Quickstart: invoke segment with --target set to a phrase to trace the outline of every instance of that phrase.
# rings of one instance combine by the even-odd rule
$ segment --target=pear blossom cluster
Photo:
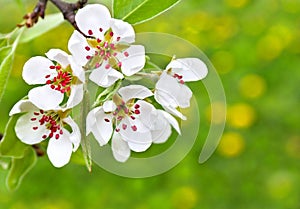
[[[25,98],[16,103],[11,110],[10,115],[19,115],[15,128],[16,135],[23,143],[31,145],[40,144],[46,146],[48,158],[55,167],[62,167],[70,161],[72,153],[77,151],[82,141],[85,136],[92,135],[101,147],[110,144],[113,156],[118,162],[124,162],[128,160],[132,152],[145,152],[151,145],[166,142],[174,129],[179,135],[181,132],[178,120],[188,119],[180,112],[180,108],[189,108],[192,92],[186,83],[203,79],[208,74],[207,66],[199,58],[188,58],[172,59],[168,65],[153,72],[145,71],[146,57],[145,47],[141,45],[135,45],[135,33],[133,27],[128,23],[112,17],[108,9],[100,4],[90,4],[81,9],[76,13],[75,20],[80,31],[75,30],[69,39],[68,46],[69,53],[58,49],[51,49],[43,56],[36,56],[31,58],[24,64],[22,76],[26,83],[34,86]],[[75,118],[85,118],[85,124],[75,120],[73,108],[88,105],[84,99],[88,91],[88,82],[93,82],[98,88],[102,90],[87,113]],[[154,88],[150,89],[143,85],[125,81],[134,75],[147,76],[147,73],[156,76]]]

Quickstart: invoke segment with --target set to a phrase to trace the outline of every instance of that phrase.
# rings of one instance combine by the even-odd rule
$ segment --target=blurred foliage
[[[300,0],[184,0],[175,7],[166,13],[148,22],[135,26],[136,32],[165,32],[184,38],[197,46],[207,55],[219,73],[225,88],[228,105],[227,125],[221,142],[216,152],[206,163],[199,165],[197,161],[209,126],[210,116],[210,105],[204,88],[195,91],[197,85],[191,85],[197,97],[202,118],[199,137],[193,149],[181,163],[170,171],[162,175],[145,179],[130,179],[117,176],[95,166],[91,174],[82,166],[71,164],[61,169],[53,168],[46,157],[39,159],[34,169],[27,175],[18,191],[10,194],[4,187],[0,187],[0,208],[15,209],[50,209],[97,208],[113,209],[118,208],[151,209],[193,209],[216,209],[233,208],[254,209],[261,208],[284,209],[288,208],[295,209],[300,207],[300,126],[299,104],[300,98],[299,88],[300,74]],[[59,48],[66,49],[68,39],[73,29],[65,22],[63,25],[36,39],[18,47],[12,76],[0,107],[0,131],[3,131],[8,118],[8,113],[13,104],[27,93],[30,87],[21,79],[22,66],[29,57],[43,54],[51,48]],[[1,33],[10,32],[20,21],[22,16],[33,8],[35,1],[8,1],[0,0],[5,7],[1,12]],[[0,171],[0,185],[5,185],[5,172]],[[49,5],[48,13],[56,12],[55,8]],[[223,112],[224,106],[213,103]],[[161,145],[156,145],[151,148],[154,152]],[[215,121],[223,118],[214,118]]]

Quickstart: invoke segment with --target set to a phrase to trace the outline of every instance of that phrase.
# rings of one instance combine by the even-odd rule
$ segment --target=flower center
[[[184,81],[182,80],[183,76],[176,73],[172,76],[176,79],[177,79],[180,84],[184,84]]]
[[[133,105],[132,103],[125,103],[122,99],[118,94],[116,94],[113,96],[113,100],[117,107],[115,111],[112,113],[114,117],[115,118],[113,118],[116,124],[116,131],[119,132],[121,128],[124,130],[126,130],[129,126],[133,131],[137,131],[137,126],[135,125],[126,124],[123,119],[128,116],[131,120],[135,120],[138,114],[139,115],[141,113],[140,110],[140,105],[138,104]],[[109,119],[105,118],[104,120],[109,123]]]
[[[34,126],[31,128],[35,131],[39,129],[40,127],[38,126],[44,126],[51,132],[47,135],[48,134],[44,134],[42,137],[43,139],[55,137],[55,139],[59,139],[60,137],[63,133],[62,127],[63,127],[62,117],[64,113],[62,112],[46,111],[41,110],[33,112],[33,117],[32,115],[31,121],[36,121],[39,123]]]
[[[54,78],[50,79],[50,75],[46,75],[45,78],[48,79],[46,82],[47,85],[50,85],[51,88],[55,90],[62,92],[60,93],[65,93],[70,94],[71,89],[71,85],[74,77],[73,76],[71,70],[72,69],[68,66],[67,68],[63,68],[59,65],[55,65],[49,66],[50,69],[55,70],[56,70],[57,74]]]
[[[104,61],[106,61],[105,69],[110,69],[111,67],[115,69],[119,69],[122,65],[122,64],[117,57],[120,53],[123,53],[125,57],[129,57],[129,52],[125,51],[129,46],[128,44],[120,43],[120,37],[115,37],[115,36],[111,29],[110,29],[105,32],[104,33],[102,28],[99,29],[100,33],[103,33],[103,39],[98,38],[100,37],[87,38],[87,42],[88,44],[89,45],[85,46],[85,50],[89,52],[91,51],[90,55],[86,56],[86,59],[90,61],[90,62],[91,67],[93,67],[97,68],[101,66]],[[88,30],[88,34],[93,37],[94,33],[92,30]]]

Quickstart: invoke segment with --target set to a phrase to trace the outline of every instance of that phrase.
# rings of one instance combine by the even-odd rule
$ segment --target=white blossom
[[[114,95],[113,100],[107,101],[101,106],[91,110],[87,117],[87,134],[92,132],[99,144],[102,146],[108,143],[112,137],[112,148],[113,154],[116,160],[123,162],[129,158],[131,150],[137,152],[142,152],[148,149],[152,143],[162,143],[167,140],[171,133],[171,125],[180,133],[179,125],[175,119],[169,114],[161,110],[156,110],[154,106],[142,99],[144,99],[153,95],[151,91],[144,86],[136,85],[130,85],[119,89],[118,94]]]
[[[177,59],[170,62],[166,68],[162,73],[155,87],[154,97],[159,104],[161,104],[164,109],[172,114],[184,120],[187,118],[181,113],[176,108],[186,108],[190,106],[190,100],[192,96],[192,92],[189,87],[185,85],[185,82],[196,81],[203,79],[207,74],[208,70],[206,65],[200,60],[196,58],[184,58],[182,59]]]
[[[46,140],[49,140],[47,148],[47,153],[48,157],[52,164],[56,167],[61,167],[67,164],[70,160],[72,152],[75,152],[78,148],[80,144],[81,136],[79,128],[77,125],[69,115],[68,111],[56,110],[49,110],[45,111],[38,108],[33,103],[28,100],[21,100],[16,103],[10,112],[10,116],[16,114],[20,113],[24,113],[18,119],[16,123],[15,130],[17,136],[23,143],[31,145],[39,143]],[[71,127],[72,132],[69,131]]]
[[[29,100],[36,106],[41,109],[46,110],[56,109],[60,107],[61,104],[65,97],[68,97],[67,102],[64,108],[67,109],[73,107],[79,103],[80,103],[83,97],[83,91],[84,73],[83,69],[79,65],[75,64],[71,56],[65,52],[61,50],[57,49],[50,49],[46,54],[47,58],[40,56],[33,57],[28,60],[25,64],[23,68],[22,76],[25,81],[30,85],[45,84],[34,88],[29,91],[28,96]]]
[[[88,68],[94,69],[89,78],[98,85],[102,87],[109,87],[117,81],[125,76],[130,76],[141,70],[145,64],[145,50],[143,46],[139,45],[131,45],[135,40],[135,33],[133,28],[131,25],[124,21],[112,18],[109,11],[105,6],[98,4],[90,4],[79,10],[75,17],[76,22],[78,27],[85,36],[75,30],[69,41],[68,46],[69,50],[72,54],[78,63],[84,66],[88,63]]]

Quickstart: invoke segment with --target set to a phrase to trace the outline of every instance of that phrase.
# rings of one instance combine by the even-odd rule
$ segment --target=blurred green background
[[[136,32],[163,32],[173,34],[189,41],[201,49],[209,58],[217,70],[225,88],[228,104],[227,108],[228,112],[226,126],[222,140],[213,156],[202,165],[197,162],[210,122],[210,106],[206,95],[200,92],[195,93],[199,101],[199,108],[201,115],[201,125],[199,137],[191,152],[176,167],[164,174],[146,179],[130,179],[113,175],[94,165],[93,173],[88,173],[85,167],[70,163],[62,169],[53,168],[46,157],[40,158],[37,164],[25,178],[20,188],[15,192],[8,192],[4,186],[6,172],[0,170],[0,209],[50,209],[97,208],[114,209],[121,208],[144,209],[242,209],[270,208],[275,209],[300,209],[300,111],[299,107],[300,95],[299,87],[300,75],[300,0],[185,0],[166,13],[148,22],[135,26]],[[45,54],[50,48],[59,48],[66,49],[68,39],[73,29],[67,22],[63,25],[29,43],[19,45],[12,75],[0,109],[0,129],[2,133],[8,118],[8,113],[13,104],[25,95],[30,88],[21,78],[22,65],[32,56]],[[32,10],[36,1],[32,0],[6,1],[0,0],[2,7],[0,17],[1,33],[9,32],[20,22],[23,15]],[[221,104],[213,104],[220,112],[225,109]],[[57,12],[55,8],[49,4],[48,13]],[[150,150],[156,152],[160,145],[154,145]],[[110,1],[105,0],[105,4],[109,5]],[[213,118],[217,121],[223,118]]]

